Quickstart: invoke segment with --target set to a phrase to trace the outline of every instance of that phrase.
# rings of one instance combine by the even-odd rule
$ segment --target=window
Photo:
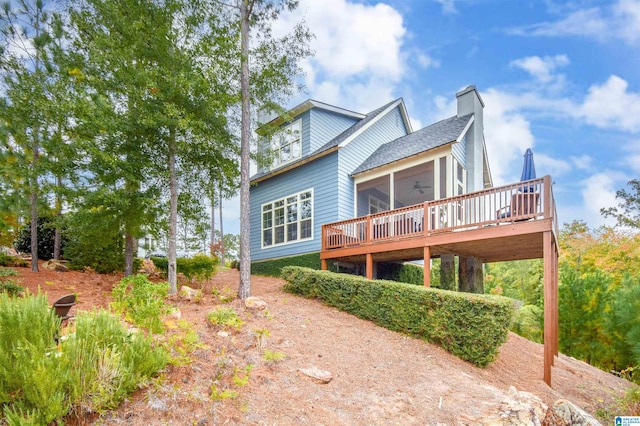
[[[280,133],[274,137],[271,148],[272,160],[272,168],[294,160],[301,157],[301,120],[298,120],[288,126]]]
[[[369,197],[369,214],[373,214],[384,211],[388,211],[389,209],[389,204],[371,195]]]
[[[299,193],[262,205],[262,248],[289,243],[313,238],[312,237],[313,221],[313,192],[310,190]]]

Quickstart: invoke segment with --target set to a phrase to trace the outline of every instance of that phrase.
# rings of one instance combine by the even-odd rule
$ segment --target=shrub
[[[371,280],[347,275],[296,267],[283,268],[282,276],[286,280],[285,291],[309,297],[316,297],[328,304],[389,329],[418,337],[439,345],[453,354],[478,366],[486,366],[496,358],[500,346],[506,341],[513,312],[512,300],[503,297],[454,292],[380,280]]]
[[[236,312],[232,308],[222,307],[214,309],[207,314],[207,320],[213,325],[218,325],[232,327],[238,329],[240,329],[243,324],[242,320],[238,316]]]
[[[251,274],[280,277],[282,268],[288,266],[297,266],[320,270],[321,266],[320,254],[316,252],[302,255],[270,260],[255,262],[251,264]]]
[[[44,296],[27,295],[23,298],[12,298],[0,293],[0,412],[9,424],[29,424],[40,425],[58,422],[70,412],[97,412],[116,407],[126,395],[148,381],[150,377],[166,365],[167,357],[165,350],[154,348],[149,339],[140,334],[132,335],[120,324],[119,320],[105,311],[90,313],[79,312],[76,318],[76,333],[61,341],[56,349],[54,338],[60,326],[60,319],[54,315]]]
[[[219,264],[219,259],[214,256],[208,256],[203,254],[199,254],[191,258],[177,259],[177,271],[183,273],[190,282],[194,277],[199,283],[209,279],[214,275]]]
[[[28,266],[28,264],[25,260],[15,257],[9,256],[4,253],[0,253],[0,266],[5,267],[9,266],[14,267],[24,267]]]
[[[0,293],[5,293],[11,296],[17,296],[24,291],[23,287],[16,283],[14,280],[6,280],[0,281]]]
[[[162,333],[164,329],[161,318],[162,315],[168,313],[169,307],[164,301],[169,289],[169,284],[165,282],[157,283],[150,282],[144,274],[140,274],[123,278],[119,284],[114,287],[112,291],[112,296],[114,300],[110,305],[116,313],[124,314],[126,319],[137,326],[146,328],[153,333]]]
[[[515,316],[511,330],[517,334],[530,340],[539,343],[543,343],[543,309],[534,305],[525,305],[516,311]]]
[[[124,235],[118,218],[114,216],[112,209],[98,208],[86,208],[68,215],[69,226],[68,237],[65,252],[65,257],[68,261],[68,266],[72,269],[81,270],[88,266],[99,273],[108,273],[124,270],[125,263],[124,250]]]
[[[190,281],[192,281],[194,277],[198,282],[200,282],[210,279],[215,273],[219,264],[219,259],[214,256],[208,256],[203,254],[199,254],[191,258],[177,258],[176,260],[177,272],[184,274],[186,278]],[[166,275],[168,272],[168,258],[152,257],[149,259],[151,259],[158,270],[162,271]]]
[[[48,260],[53,258],[54,249],[55,231],[56,223],[55,225],[56,218],[50,215],[39,216],[37,221],[38,243],[38,255],[39,259]],[[13,245],[18,252],[31,253],[31,228],[30,221],[20,228]],[[64,254],[64,250],[66,245],[66,239],[63,231],[63,237],[61,241],[61,254]]]

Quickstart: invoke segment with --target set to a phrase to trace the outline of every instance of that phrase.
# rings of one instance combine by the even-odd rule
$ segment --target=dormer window
[[[294,160],[301,157],[301,135],[302,131],[301,126],[301,120],[299,119],[284,128],[282,132],[276,135],[273,140],[271,149],[272,153],[272,167],[276,167]]]

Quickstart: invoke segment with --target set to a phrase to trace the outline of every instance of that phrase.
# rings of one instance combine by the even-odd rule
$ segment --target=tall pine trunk
[[[54,237],[54,247],[53,258],[56,260],[60,260],[61,256],[61,250],[62,234],[61,230],[62,226],[61,222],[62,216],[62,197],[60,193],[62,186],[62,178],[58,174],[57,179],[58,194],[57,192],[56,197],[55,209],[56,217],[56,225]]]
[[[210,253],[213,257],[214,254],[213,249],[215,245],[215,190],[211,189],[210,197],[211,207],[210,214],[211,218],[210,223]]]
[[[223,202],[222,193],[222,184],[220,181],[219,201],[219,205],[220,237],[221,259],[221,265],[224,266],[225,264],[225,245],[224,240],[223,223],[222,200]]]
[[[170,204],[169,227],[168,262],[168,279],[170,286],[169,294],[173,294],[177,293],[177,276],[176,251],[177,208],[178,194],[177,188],[176,161],[176,155],[177,147],[175,127],[171,126],[169,130],[168,153],[168,157],[170,180],[169,184],[170,190]]]
[[[245,299],[251,296],[250,267],[250,227],[249,182],[250,148],[250,108],[249,73],[249,33],[250,19],[249,0],[241,0],[240,4],[241,26],[241,106],[242,110],[241,123],[241,174],[240,197],[241,206],[240,225],[240,278],[238,294],[239,299]]]
[[[125,276],[129,276],[133,274],[133,264],[135,244],[135,238],[131,233],[127,232],[125,235]]]

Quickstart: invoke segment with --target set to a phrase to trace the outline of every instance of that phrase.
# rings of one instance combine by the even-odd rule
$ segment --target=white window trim
[[[377,211],[380,212],[385,211],[389,211],[390,209],[390,204],[372,195],[369,195],[368,204],[368,211],[370,215],[371,213],[371,208],[373,204],[377,209],[379,207],[386,206],[386,209]]]
[[[261,246],[262,249],[269,249],[312,240],[314,239],[314,223],[315,219],[314,208],[314,190],[313,188],[287,195],[262,204],[260,208],[260,224]],[[311,207],[311,236],[306,238],[300,238],[291,241],[287,241],[287,227],[286,216],[287,198],[295,196],[299,197],[297,203],[300,204],[300,196],[305,193],[310,193]],[[273,232],[274,228],[275,214],[273,207],[271,208],[272,216],[272,244],[267,246],[264,243],[264,206],[271,204],[272,205],[279,201],[284,201],[285,217],[285,242],[275,244],[275,233]],[[301,222],[300,217],[300,211],[298,207],[297,235],[301,235],[301,231],[300,226]]]
[[[272,157],[272,162],[270,168],[273,169],[278,168],[284,165],[299,159],[302,157],[302,119],[298,119],[285,127],[275,136],[278,142],[277,147],[270,146],[269,151]],[[288,144],[290,147],[290,157],[287,161],[282,161],[281,154],[282,145],[281,144],[281,138],[286,137],[288,130],[298,127],[298,138],[288,140]],[[292,147],[293,144],[296,140],[299,141],[300,147],[298,156],[294,157]],[[279,161],[274,165],[273,159],[277,159]]]

